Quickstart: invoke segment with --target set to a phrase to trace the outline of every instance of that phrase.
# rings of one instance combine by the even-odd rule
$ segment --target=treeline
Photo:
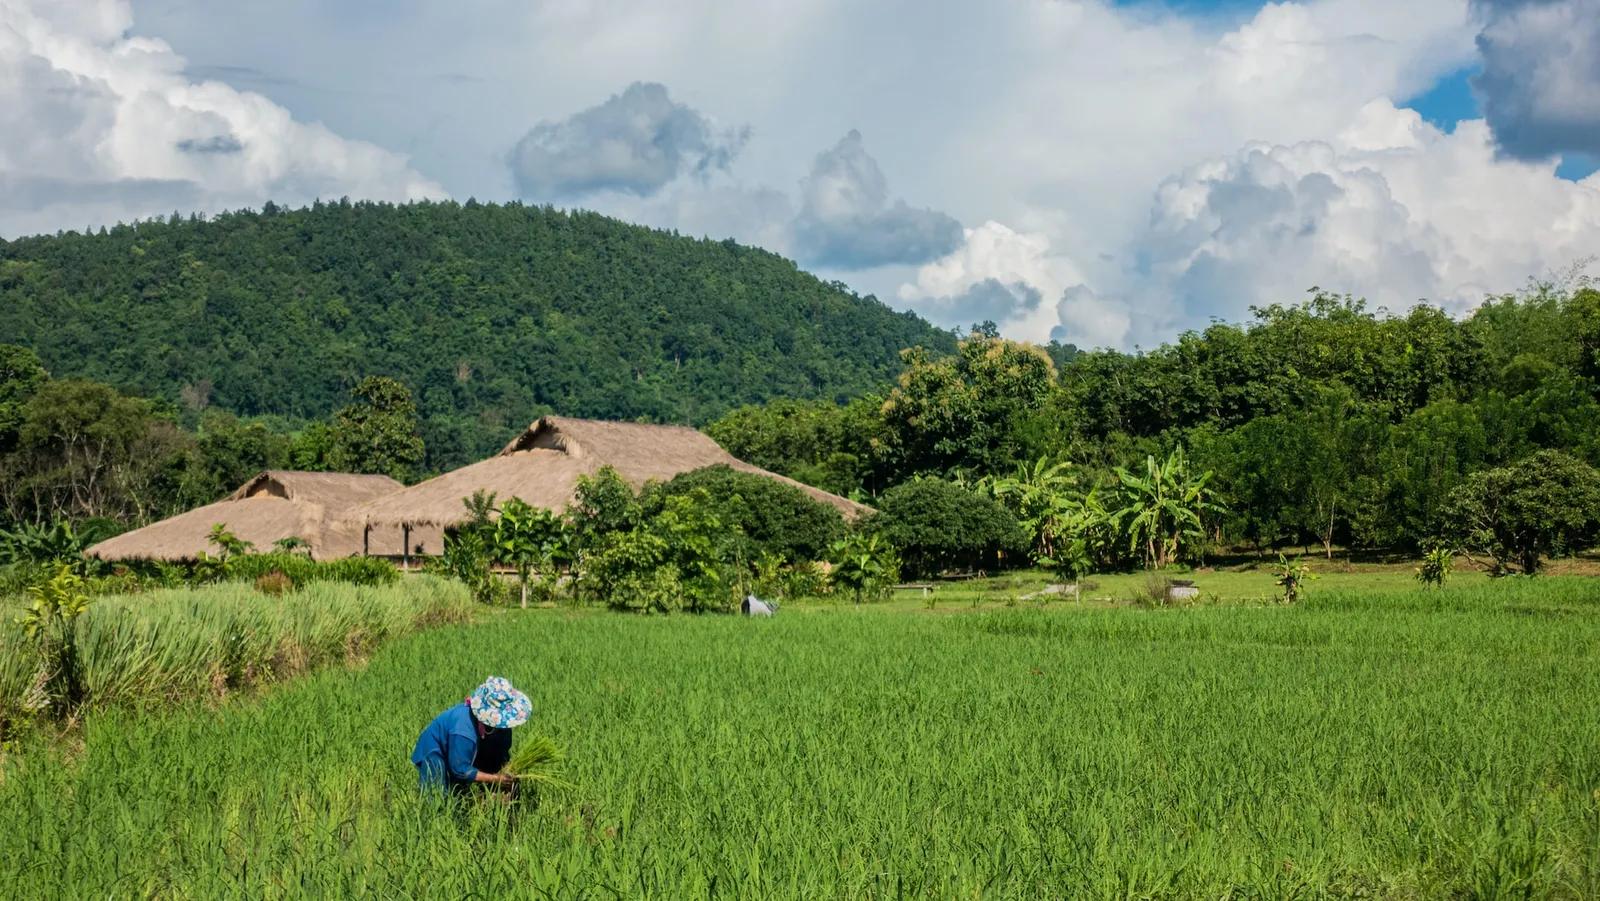
[[[1262,307],[1247,324],[1215,324],[1146,353],[1099,351],[1073,356],[1058,369],[1046,352],[978,330],[951,356],[908,350],[896,386],[846,403],[784,401],[738,409],[707,430],[736,456],[829,490],[871,500],[895,486],[932,477],[978,489],[977,494],[1016,498],[1050,480],[1075,484],[1078,494],[1121,504],[1147,479],[1199,490],[1197,537],[1183,541],[1180,557],[1220,548],[1336,547],[1416,551],[1462,529],[1463,485],[1511,483],[1484,479],[1544,450],[1561,452],[1544,470],[1583,477],[1600,458],[1600,290],[1538,285],[1519,295],[1495,298],[1461,321],[1424,304],[1400,316],[1371,311],[1360,301],[1318,292],[1305,304]],[[1109,508],[1104,521],[1121,528],[1120,541],[1141,512],[1131,504],[1122,517]],[[1579,515],[1561,541],[1581,541],[1593,511]],[[1124,560],[1159,556],[1155,544],[1122,550]]]
[[[947,353],[955,336],[834,283],[824,283],[778,255],[730,242],[692,239],[587,213],[528,206],[446,202],[399,205],[340,201],[292,211],[280,208],[137,223],[100,231],[0,241],[0,341],[31,347],[53,372],[102,382],[192,415],[219,409],[244,418],[278,417],[278,432],[331,416],[365,375],[382,373],[409,387],[416,399],[428,470],[444,471],[497,451],[508,433],[544,414],[702,424],[737,406],[782,397],[846,400],[892,379],[899,349],[919,345]]]
[[[218,500],[260,471],[272,469],[382,473],[405,481],[419,475],[424,453],[410,391],[390,378],[369,377],[357,384],[346,405],[327,418],[287,433],[216,410],[187,411],[165,402],[129,395],[107,384],[82,379],[52,378],[36,355],[25,347],[0,344],[0,530],[21,523],[81,522],[101,536]]]

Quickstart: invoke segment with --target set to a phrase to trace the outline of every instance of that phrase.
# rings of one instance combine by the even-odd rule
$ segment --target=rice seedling
[[[555,741],[547,736],[535,734],[518,739],[515,743],[505,770],[517,777],[518,797],[537,799],[543,793],[553,789],[573,787],[559,776],[565,760],[565,753]]]
[[[326,666],[260,694],[144,712],[120,703],[91,711],[71,755],[26,734],[0,778],[0,819],[26,827],[0,829],[0,883],[11,897],[143,896],[806,897],[1600,897],[1600,590],[1589,579],[1460,580],[1441,590],[1341,592],[1331,577],[1298,603],[1154,608],[1090,603],[922,612],[918,606],[796,605],[759,625],[734,617],[640,617],[574,610],[490,611],[483,620],[388,638],[361,668]],[[534,697],[536,714],[517,741],[567,749],[558,777],[573,787],[544,795],[536,809],[484,804],[442,817],[421,793],[407,757],[418,729],[490,672],[506,676]],[[244,584],[243,593],[273,611],[259,619],[218,619],[268,632],[243,654],[274,655],[291,616]],[[413,592],[410,578],[384,592]]]

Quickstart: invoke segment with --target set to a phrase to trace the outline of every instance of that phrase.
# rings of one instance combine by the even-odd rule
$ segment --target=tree
[[[261,422],[244,423],[230,413],[208,409],[201,417],[194,464],[187,469],[185,481],[185,499],[197,504],[215,501],[263,470],[284,468],[289,465],[290,443],[287,438],[273,433]]]
[[[1120,485],[1121,508],[1112,515],[1127,535],[1130,550],[1142,549],[1147,568],[1161,568],[1177,561],[1186,545],[1204,537],[1203,517],[1218,510],[1207,487],[1211,472],[1193,474],[1181,447],[1176,449],[1161,463],[1153,455],[1147,456],[1144,472],[1139,475],[1122,468],[1116,470]]]
[[[351,393],[356,402],[343,408],[335,415],[332,426],[332,443],[328,453],[328,461],[336,470],[355,473],[383,474],[402,481],[410,477],[423,460],[424,446],[418,431],[417,411],[409,389],[395,379],[374,375],[363,380]]]
[[[959,470],[987,473],[1005,469],[1022,454],[1021,435],[1028,420],[1042,410],[1054,386],[1056,374],[1050,357],[1035,346],[979,335],[960,342],[956,355],[938,359],[919,347],[904,352],[905,367],[896,386],[882,406],[882,416],[887,431],[885,452],[899,474],[929,472],[947,475]]]
[[[898,551],[906,572],[915,577],[925,577],[946,570],[988,570],[1005,564],[1008,555],[1024,556],[1029,540],[1013,513],[983,493],[940,479],[921,477],[891,489],[881,497],[877,513],[862,526],[865,530],[879,535]]]
[[[47,381],[48,376],[37,355],[29,348],[8,344],[0,344],[0,453],[6,453],[14,448],[24,417],[24,405]]]
[[[845,530],[844,520],[836,509],[812,498],[799,489],[764,476],[734,470],[724,464],[680,474],[668,482],[648,488],[641,500],[647,515],[652,515],[663,507],[667,498],[705,490],[723,522],[739,531],[745,539],[744,559],[753,560],[765,554],[774,554],[786,561],[818,560]]]
[[[1495,574],[1507,572],[1513,566],[1529,576],[1539,571],[1543,558],[1574,552],[1592,544],[1600,534],[1600,471],[1562,452],[1546,449],[1509,466],[1475,473],[1450,495],[1444,519],[1464,548],[1489,555]]]
[[[548,510],[531,506],[517,497],[503,503],[493,534],[493,546],[496,559],[516,569],[521,593],[521,608],[528,607],[528,592],[531,574],[535,571],[552,585],[558,565],[567,557],[569,530],[563,518]]]
[[[58,380],[45,383],[24,405],[11,477],[0,481],[0,494],[16,519],[125,518],[143,521],[165,512],[177,503],[183,470],[193,451],[193,441],[168,419],[157,414],[150,401],[125,395],[107,385],[79,380]]]

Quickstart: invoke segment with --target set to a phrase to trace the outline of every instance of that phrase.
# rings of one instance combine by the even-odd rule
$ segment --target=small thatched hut
[[[575,496],[579,478],[609,466],[636,489],[651,481],[664,481],[682,473],[718,464],[789,484],[838,510],[851,521],[870,511],[869,507],[739,461],[704,434],[686,427],[598,421],[549,416],[538,420],[495,456],[364,504],[347,517],[356,528],[419,530],[441,529],[464,522],[467,517],[463,501],[478,491],[492,492],[501,501],[516,497],[532,505],[558,511],[565,509]]]
[[[277,541],[297,536],[307,542],[314,559],[333,559],[363,553],[363,528],[338,519],[352,508],[402,489],[402,484],[386,476],[265,470],[225,499],[98,543],[87,550],[88,555],[105,560],[189,561],[202,553],[215,554],[219,551],[208,539],[213,525],[222,524],[232,533],[265,552]],[[368,537],[374,553],[402,554],[400,530],[374,530]]]

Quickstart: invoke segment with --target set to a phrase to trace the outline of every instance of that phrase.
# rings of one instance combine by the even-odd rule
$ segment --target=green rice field
[[[645,617],[563,609],[498,612],[390,640],[358,666],[332,666],[260,691],[152,709],[113,706],[92,714],[68,737],[32,736],[0,766],[0,885],[8,897],[296,898],[309,896],[585,898],[786,897],[1571,897],[1600,897],[1600,582],[1579,577],[1463,582],[1438,593],[1409,589],[1399,577],[1390,591],[1360,590],[1325,580],[1300,607],[1222,602],[1158,609],[1092,601],[1005,605],[972,586],[931,608],[904,598],[879,607],[795,604],[770,621],[720,616]],[[529,727],[565,747],[567,788],[516,814],[493,802],[442,811],[420,797],[407,756],[421,726],[491,673],[512,678],[536,703]]]

